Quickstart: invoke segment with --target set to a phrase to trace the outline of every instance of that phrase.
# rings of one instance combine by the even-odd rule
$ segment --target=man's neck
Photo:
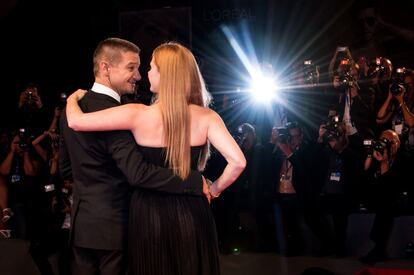
[[[96,81],[93,86],[92,89],[93,91],[97,93],[104,94],[113,98],[119,102],[120,104],[121,100],[121,96],[114,90],[108,86],[102,83],[100,83]]]

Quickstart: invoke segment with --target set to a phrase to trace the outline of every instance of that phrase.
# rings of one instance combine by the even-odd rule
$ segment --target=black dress
[[[218,248],[216,230],[214,219],[206,197],[202,196],[178,195],[143,189],[136,189],[131,200],[129,226],[129,255],[130,271],[132,275],[209,275],[220,274],[218,254]],[[140,147],[147,162],[164,167],[165,151],[161,148]],[[191,154],[191,168],[196,170],[199,156],[203,147],[192,147]]]

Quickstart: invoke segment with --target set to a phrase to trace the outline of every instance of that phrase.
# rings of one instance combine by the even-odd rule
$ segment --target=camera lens
[[[390,91],[392,95],[397,95],[401,94],[404,90],[404,86],[402,84],[394,83],[393,83],[390,88]]]

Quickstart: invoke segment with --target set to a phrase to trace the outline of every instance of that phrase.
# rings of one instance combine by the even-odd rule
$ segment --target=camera
[[[368,156],[372,156],[373,152],[373,146],[374,140],[372,139],[367,139],[363,140],[363,145],[365,149]]]
[[[374,142],[373,147],[373,151],[376,151],[382,155],[384,155],[385,150],[390,151],[391,146],[391,142],[387,139],[383,138],[383,139],[378,140]]]
[[[393,80],[390,86],[390,91],[392,95],[398,95],[402,93],[406,90],[406,87],[404,82],[406,74],[406,69],[404,68],[397,68],[395,73],[393,77]]]
[[[31,91],[27,91],[27,99],[30,103],[33,99],[33,92]]]
[[[28,138],[29,136],[26,128],[20,128],[19,131],[19,144],[18,144],[21,150],[27,150],[28,148]]]
[[[323,136],[323,138],[325,141],[329,141],[337,139],[340,137],[339,124],[339,117],[340,116],[337,115],[329,117],[328,121],[326,121],[325,126],[326,131]]]
[[[319,80],[319,75],[317,66],[314,65],[312,61],[313,60],[305,60],[303,64],[303,78],[305,83],[308,84],[314,85],[318,84]]]
[[[255,129],[251,124],[247,123],[242,123],[244,124],[239,125],[237,129],[237,133],[234,136],[234,138],[239,145],[239,146],[243,147],[244,146],[246,141],[247,141],[250,134],[255,134]]]
[[[363,144],[367,152],[368,156],[370,156],[374,153],[372,152],[375,151],[379,153],[380,155],[384,155],[385,150],[389,151],[391,146],[391,142],[387,139],[383,138],[383,139],[374,140],[370,139],[367,139],[363,141]]]
[[[287,127],[277,127],[276,129],[278,134],[278,138],[277,139],[279,143],[281,143],[286,144],[288,141],[290,136],[289,131]]]
[[[370,78],[374,78],[372,77],[379,76],[388,79],[390,78],[392,71],[392,64],[390,60],[386,58],[381,57],[378,57],[371,59],[368,64],[368,71],[367,76]]]
[[[356,79],[352,76],[351,71],[351,60],[347,58],[345,58],[340,61],[339,69],[337,73],[336,74],[339,78],[339,87],[341,90],[345,90],[356,85]]]
[[[67,95],[67,94],[63,92],[61,93],[60,94],[59,107],[62,108],[66,105]]]

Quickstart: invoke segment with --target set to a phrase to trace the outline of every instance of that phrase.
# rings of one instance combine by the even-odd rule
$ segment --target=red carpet
[[[357,275],[414,275],[414,270],[410,270],[394,269],[374,268],[366,268],[354,274]]]

